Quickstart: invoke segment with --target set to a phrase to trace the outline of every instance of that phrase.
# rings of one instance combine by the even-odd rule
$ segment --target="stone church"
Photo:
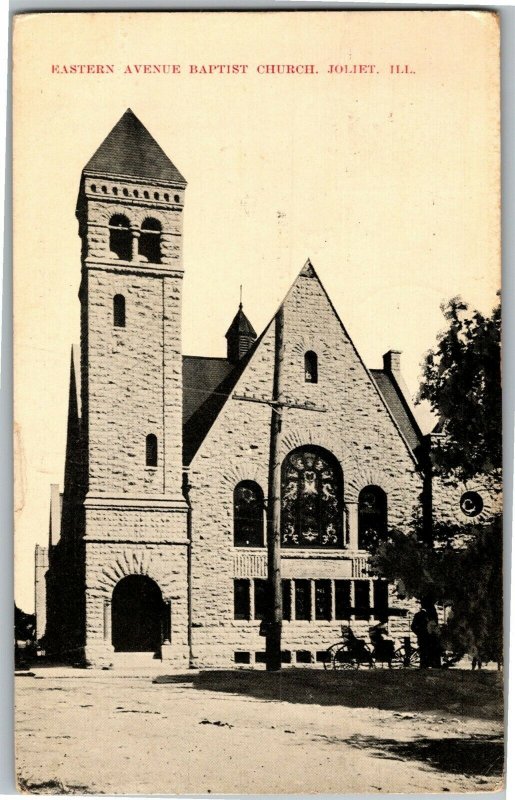
[[[128,653],[145,653],[175,667],[253,665],[264,661],[264,641],[259,632],[268,605],[266,527],[270,434],[276,350],[274,319],[258,337],[241,304],[226,333],[227,358],[181,355],[181,291],[184,272],[182,230],[186,180],[134,114],[128,109],[83,169],[76,209],[81,246],[80,317],[80,354],[72,350],[64,488],[52,486],[49,546],[36,548],[36,604],[38,633],[48,654],[107,667]],[[285,664],[317,664],[346,621],[365,638],[373,621],[387,617],[394,637],[409,636],[410,611],[385,582],[369,576],[367,546],[390,527],[407,530],[414,520],[427,530],[436,501],[427,462],[427,440],[422,436],[400,373],[400,352],[386,352],[382,370],[366,368],[312,264],[306,261],[282,303],[283,339],[281,370],[282,426],[277,445],[281,468],[281,569],[283,614],[282,659]],[[488,503],[480,497],[481,509],[448,499],[441,505],[462,518],[483,512]]]

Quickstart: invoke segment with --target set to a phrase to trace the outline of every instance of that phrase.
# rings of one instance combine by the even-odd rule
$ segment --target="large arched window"
[[[258,484],[252,481],[242,481],[234,488],[234,542],[235,546],[259,547],[264,545],[263,513],[264,509],[264,501],[262,489]]]
[[[313,351],[307,351],[304,356],[304,360],[305,382],[310,383],[318,383],[318,359],[317,354]]]
[[[111,217],[109,224],[109,248],[112,254],[116,255],[120,260],[131,261],[131,254],[132,240],[129,221],[127,217],[121,214],[117,214]]]
[[[116,327],[125,327],[126,322],[125,307],[125,298],[122,294],[118,294],[113,297],[113,325]]]
[[[387,532],[387,494],[378,486],[370,485],[363,488],[359,494],[358,505],[358,545],[359,549],[369,549],[375,547]]]
[[[158,220],[151,218],[146,218],[142,224],[139,240],[139,254],[141,259],[151,263],[161,263],[161,225]]]
[[[343,491],[343,478],[340,465],[330,453],[319,448],[307,446],[292,451],[285,459],[282,466],[281,529],[281,542],[283,546],[310,547],[343,547],[342,528],[343,513],[342,509]]]

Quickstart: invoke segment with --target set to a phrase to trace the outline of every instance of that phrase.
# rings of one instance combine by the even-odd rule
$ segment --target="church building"
[[[36,604],[38,631],[47,652],[94,666],[116,665],[128,653],[145,653],[173,667],[255,665],[264,661],[264,640],[259,630],[268,608],[266,521],[273,397],[283,404],[276,452],[281,465],[281,504],[282,658],[284,664],[316,664],[348,620],[356,633],[367,638],[369,625],[386,617],[393,637],[410,636],[410,610],[387,583],[368,575],[368,546],[390,528],[408,531],[417,520],[422,529],[430,525],[432,489],[427,450],[400,373],[400,352],[386,352],[382,370],[366,368],[310,260],[304,263],[272,321],[258,336],[241,305],[226,332],[227,358],[181,355],[181,296],[183,276],[183,216],[187,182],[132,111],[128,109],[83,169],[76,208],[81,246],[80,312],[81,332],[80,352],[72,351],[64,488],[52,487],[49,547],[36,550]],[[276,341],[280,314],[282,342]]]

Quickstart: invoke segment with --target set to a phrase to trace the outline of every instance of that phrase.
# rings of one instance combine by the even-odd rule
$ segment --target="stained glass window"
[[[358,507],[358,545],[359,549],[370,549],[376,546],[387,531],[387,497],[384,491],[378,486],[367,486],[360,493]]]
[[[264,506],[263,493],[259,485],[252,481],[242,481],[235,487],[234,494],[234,542],[235,546],[259,547],[264,545],[263,526],[263,512]]]
[[[342,477],[340,467],[330,454],[314,448],[301,448],[290,453],[283,463],[282,474],[282,487],[281,542],[283,546],[302,547],[342,547]]]

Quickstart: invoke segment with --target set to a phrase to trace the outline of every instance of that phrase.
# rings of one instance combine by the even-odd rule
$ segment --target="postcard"
[[[494,791],[503,788],[502,480],[500,353],[500,263],[499,22],[495,12],[467,11],[144,12],[19,14],[15,19],[13,46],[14,245],[16,774],[21,792],[163,795],[414,793]]]

